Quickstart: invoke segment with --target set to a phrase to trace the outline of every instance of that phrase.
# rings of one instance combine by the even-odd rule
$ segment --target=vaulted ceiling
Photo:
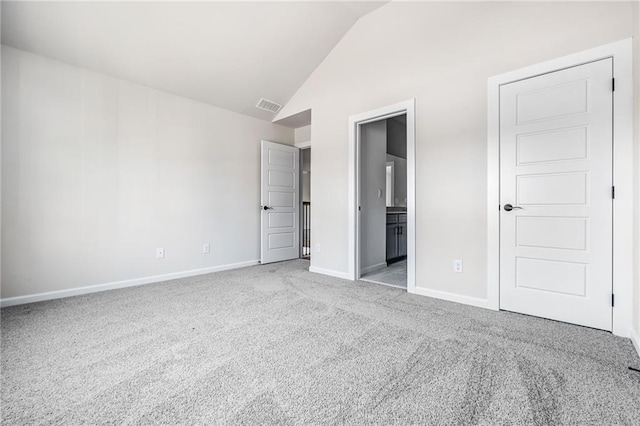
[[[274,114],[255,108],[256,103],[263,97],[284,105],[357,20],[386,2],[277,2],[273,1],[251,2],[62,2],[2,1],[2,44],[63,61],[75,65],[266,120],[271,120]]]

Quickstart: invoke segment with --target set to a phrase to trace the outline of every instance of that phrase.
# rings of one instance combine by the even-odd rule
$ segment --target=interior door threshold
[[[371,279],[364,277],[362,277],[358,280],[371,283],[388,286],[389,287],[397,288],[401,289],[406,290],[406,284],[405,286],[394,284],[386,283],[381,281],[377,281],[373,279]]]

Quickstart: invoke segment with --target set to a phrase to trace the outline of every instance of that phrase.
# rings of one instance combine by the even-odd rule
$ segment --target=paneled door
[[[612,330],[612,117],[613,111],[612,62],[610,58],[502,85],[500,92],[500,308],[506,310],[607,330]]]
[[[262,141],[261,152],[262,163],[261,170],[261,263],[268,263],[298,258],[300,254],[299,249],[299,198],[300,193],[299,184],[299,148],[267,141]]]

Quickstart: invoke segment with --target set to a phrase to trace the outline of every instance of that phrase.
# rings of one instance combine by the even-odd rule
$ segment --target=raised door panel
[[[268,185],[272,187],[277,187],[294,188],[295,177],[295,173],[276,170],[268,170]]]
[[[284,151],[279,148],[268,148],[268,165],[273,166],[278,166],[295,169],[297,153]]]
[[[561,161],[576,160],[580,160],[587,159],[589,150],[588,137],[588,126],[575,127],[563,128],[546,131],[526,133],[518,134],[516,144],[517,156],[517,165],[527,165]]]
[[[548,174],[525,174],[517,176],[517,202],[519,206],[532,205],[585,205],[588,201],[589,183],[589,173],[585,171],[583,172]]]
[[[516,221],[516,246],[521,247],[552,248],[558,249],[584,251],[587,250],[589,223],[587,218],[581,217],[553,217],[519,216]]]
[[[543,87],[517,94],[516,99],[517,124],[520,125],[536,121],[563,118],[572,115],[581,114],[588,111],[588,94],[589,88],[587,79],[577,80],[552,86]]]
[[[587,271],[588,265],[583,263],[569,262],[550,260],[523,258],[519,257],[516,260],[516,287],[527,289],[553,293],[557,293],[583,297],[586,295],[587,279]]]

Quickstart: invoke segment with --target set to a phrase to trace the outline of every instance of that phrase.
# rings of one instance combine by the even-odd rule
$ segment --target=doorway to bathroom
[[[350,193],[353,197],[354,209],[351,224],[353,228],[353,260],[351,272],[356,279],[402,288],[412,291],[415,287],[415,180],[414,153],[415,140],[414,125],[414,100],[351,117],[350,122],[352,133],[350,140],[353,158],[352,176],[353,182]]]

